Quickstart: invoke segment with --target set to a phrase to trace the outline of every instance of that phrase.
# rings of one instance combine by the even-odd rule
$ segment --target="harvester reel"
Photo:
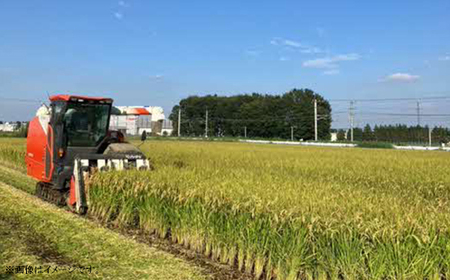
[[[150,170],[150,161],[141,154],[139,155],[131,155],[129,159],[127,157],[128,154],[116,154],[117,158],[109,158],[112,154],[104,154],[105,158],[89,159],[85,159],[75,158],[73,178],[75,197],[75,211],[82,215],[86,214],[88,209],[88,204],[86,194],[86,188],[85,184],[86,180],[95,169],[101,172],[106,172],[112,170],[117,170],[117,171],[130,169],[134,168],[141,171]]]

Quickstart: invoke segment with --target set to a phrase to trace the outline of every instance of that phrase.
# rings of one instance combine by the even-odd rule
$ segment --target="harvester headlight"
[[[58,153],[59,158],[65,157],[64,156],[65,153],[63,148],[59,148]]]

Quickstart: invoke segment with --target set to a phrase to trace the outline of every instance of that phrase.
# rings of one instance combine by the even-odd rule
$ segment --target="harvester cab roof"
[[[55,95],[50,97],[50,101],[64,101],[69,102],[67,101],[78,102],[95,102],[112,104],[113,102],[112,98],[95,97],[80,96],[74,95]]]

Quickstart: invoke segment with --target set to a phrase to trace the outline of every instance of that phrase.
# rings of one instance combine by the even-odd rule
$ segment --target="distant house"
[[[164,120],[162,123],[162,126],[161,135],[166,136],[170,136],[173,132],[173,125],[172,121],[168,120]]]
[[[162,107],[138,106],[116,106],[114,109],[110,119],[110,128],[113,130],[117,130],[129,135],[141,135],[144,131],[149,134],[164,135],[164,131],[169,135],[171,134],[173,129],[171,123],[167,122]]]
[[[330,135],[331,135],[331,139],[329,139],[333,142],[336,142],[338,139],[338,133],[336,132],[331,132]]]
[[[3,132],[13,132],[18,129],[18,124],[15,122],[5,122],[7,123],[0,124],[0,131]]]

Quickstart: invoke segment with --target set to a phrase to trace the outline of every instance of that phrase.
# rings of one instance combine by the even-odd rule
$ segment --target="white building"
[[[17,123],[9,122],[5,122],[7,123],[0,124],[0,131],[3,132],[14,132],[17,128]]]
[[[329,134],[331,134],[331,140],[332,142],[336,142],[338,139],[338,133],[337,132],[333,132]]]
[[[144,131],[149,134],[164,135],[170,135],[173,129],[171,123],[166,120],[163,109],[161,107],[131,106],[120,106],[116,107],[121,114],[112,114],[110,120],[110,128],[113,130],[117,130],[129,135],[141,135]]]
[[[164,120],[162,123],[162,126],[161,135],[166,136],[170,136],[173,132],[173,125],[172,121],[168,120]]]

